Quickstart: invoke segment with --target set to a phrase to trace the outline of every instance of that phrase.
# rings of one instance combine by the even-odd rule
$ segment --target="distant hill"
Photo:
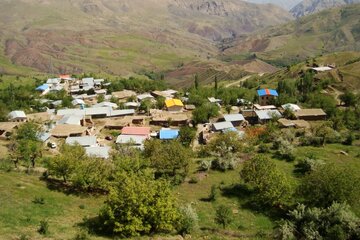
[[[176,68],[181,65],[195,61],[217,61],[218,50],[213,41],[225,38],[231,38],[256,31],[260,29],[286,22],[293,18],[290,13],[274,5],[258,5],[238,0],[191,0],[185,1],[175,0],[36,0],[13,0],[0,2],[0,70],[5,71],[14,70],[10,65],[30,67],[42,72],[59,73],[105,72],[116,75],[125,75],[139,72],[144,70],[161,71]]]
[[[356,4],[327,10],[308,16],[286,24],[270,28],[265,31],[258,32],[249,36],[240,37],[234,41],[224,41],[220,47],[223,49],[223,55],[229,58],[234,59],[245,58],[251,55],[255,55],[258,58],[279,66],[285,66],[306,60],[307,58],[335,52],[346,51],[360,51],[360,23],[359,18],[360,8],[360,4]]]
[[[293,15],[293,16],[298,18],[304,16],[324,10],[330,8],[338,7],[344,5],[358,3],[360,3],[360,0],[304,0],[298,4],[291,9],[290,11]]]
[[[269,3],[277,5],[285,9],[289,10],[291,9],[300,2],[302,1],[300,0],[246,0],[244,1],[260,4],[265,4]]]

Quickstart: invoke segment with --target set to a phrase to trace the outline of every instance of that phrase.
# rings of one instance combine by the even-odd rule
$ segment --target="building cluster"
[[[22,123],[31,120],[43,123],[43,131],[38,138],[45,143],[63,141],[69,145],[78,144],[85,148],[87,154],[107,159],[110,155],[112,144],[125,145],[143,150],[145,140],[152,138],[158,138],[165,141],[179,138],[179,127],[189,125],[192,118],[192,112],[196,106],[187,103],[188,98],[177,98],[178,92],[171,89],[146,93],[140,93],[130,90],[124,90],[107,94],[106,87],[109,83],[102,79],[86,78],[78,80],[62,74],[59,78],[49,79],[42,85],[36,88],[45,99],[48,92],[64,90],[73,98],[71,108],[59,109],[55,107],[44,112],[25,115],[24,111],[13,111],[8,116],[8,122],[0,122],[0,136],[6,138]],[[205,143],[217,134],[231,131],[238,133],[240,137],[244,137],[246,128],[250,125],[259,124],[264,124],[275,118],[282,127],[310,128],[308,121],[325,120],[327,114],[321,109],[302,109],[297,105],[289,103],[279,108],[273,105],[278,95],[277,90],[267,89],[261,89],[257,91],[258,97],[258,104],[252,104],[242,99],[238,99],[238,106],[233,107],[231,113],[222,115],[206,124],[198,126],[199,141]],[[155,103],[158,97],[165,99],[165,109],[151,109],[144,111],[139,109],[143,101],[151,101]],[[212,97],[207,100],[211,103],[221,106],[222,101]],[[284,112],[289,110],[292,112],[294,117],[290,119],[283,118]],[[104,102],[97,101],[99,95],[103,95]],[[114,140],[110,135],[113,131],[117,133]],[[109,101],[115,98],[117,103]],[[123,110],[119,107],[120,103]]]

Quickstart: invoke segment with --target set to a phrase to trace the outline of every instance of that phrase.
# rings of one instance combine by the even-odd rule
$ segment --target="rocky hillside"
[[[68,72],[105,71],[111,74],[128,74],[144,70],[162,71],[175,68],[180,65],[193,61],[208,61],[215,58],[219,52],[213,41],[225,38],[231,38],[291,20],[292,16],[286,11],[274,5],[258,5],[237,0],[124,0],[5,0],[0,2],[0,58],[13,64],[30,67],[45,72]],[[6,69],[5,64],[0,61],[0,69]]]
[[[280,66],[285,66],[299,62],[315,56],[341,51],[360,51],[360,24],[359,20],[360,4],[356,4],[337,8],[329,9],[280,26],[270,28],[265,31],[258,32],[249,36],[241,37],[234,41],[224,42],[222,43],[223,54],[228,58],[235,59],[244,58],[256,55],[256,57]]]
[[[344,5],[358,3],[360,3],[360,0],[304,0],[298,4],[289,11],[293,14],[293,16],[298,18],[301,17],[324,10],[330,8],[338,7]]]

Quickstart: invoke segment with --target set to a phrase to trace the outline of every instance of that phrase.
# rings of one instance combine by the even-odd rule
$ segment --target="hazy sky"
[[[289,10],[293,7],[300,2],[302,1],[300,0],[244,0],[246,1],[256,3],[272,3],[280,6],[284,8],[285,9]]]

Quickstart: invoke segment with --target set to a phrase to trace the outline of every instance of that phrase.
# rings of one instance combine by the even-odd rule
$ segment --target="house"
[[[154,98],[151,94],[147,93],[143,94],[141,94],[137,96],[138,101],[140,102],[146,100],[154,100]]]
[[[289,103],[287,104],[282,105],[283,110],[289,109],[290,111],[295,112],[301,110],[301,109],[298,105]]]
[[[110,129],[121,129],[127,126],[131,126],[133,124],[139,125],[143,125],[146,118],[145,116],[125,116],[125,117],[117,119],[108,119],[106,123],[105,124],[105,128]]]
[[[85,104],[84,100],[80,99],[75,99],[72,101],[72,105],[75,106],[84,106]]]
[[[6,139],[12,134],[14,130],[16,130],[21,123],[17,122],[0,122],[0,138]]]
[[[100,146],[97,146],[93,147],[86,147],[84,148],[87,155],[91,157],[101,158],[103,159],[107,159],[111,156],[110,155],[111,148],[106,146],[102,147]]]
[[[217,122],[219,123],[214,123],[212,126],[213,131],[217,132],[226,130],[227,129],[233,129],[234,127],[232,123],[230,122]]]
[[[173,113],[160,111],[152,114],[152,118],[150,123],[154,125],[163,126],[183,126],[188,124],[189,120],[187,115],[183,113]]]
[[[124,127],[121,132],[124,135],[132,135],[141,136],[150,137],[150,133],[151,131],[150,127]]]
[[[255,110],[275,110],[278,108],[274,105],[264,105],[262,106],[258,104],[254,104],[253,107]]]
[[[280,118],[282,116],[280,112],[277,110],[256,110],[255,113],[258,119],[258,122],[261,123],[265,123],[270,120],[274,118]]]
[[[294,114],[297,119],[299,119],[309,121],[326,120],[327,115],[326,114],[322,109],[303,109],[296,111]]]
[[[118,107],[119,106],[115,103],[104,101],[105,102],[101,102],[92,106],[92,108],[105,107],[110,107],[114,109],[117,109]]]
[[[86,91],[91,90],[89,89],[94,89],[95,85],[94,80],[94,78],[83,78],[81,81],[80,85],[79,86],[80,89]]]
[[[295,127],[296,128],[300,128],[309,129],[311,127],[309,123],[307,121],[303,120],[291,120],[283,118],[282,118],[278,120],[278,122],[282,127],[287,128]]]
[[[81,136],[86,135],[87,129],[88,128],[77,125],[63,124],[62,124],[58,124],[50,132],[53,137],[61,138],[65,138],[75,136]]]
[[[169,99],[165,101],[165,104],[168,111],[173,112],[179,112],[183,110],[184,105],[181,100],[177,99]]]
[[[107,90],[105,89],[97,89],[99,90],[95,90],[95,94],[98,95],[106,95],[107,94]]]
[[[93,82],[94,82],[94,86],[98,88],[101,88],[102,84],[106,81],[103,79],[94,79]]]
[[[42,132],[44,133],[41,133],[37,136],[38,140],[44,143],[45,142],[49,140],[51,136],[51,134],[47,132]]]
[[[77,125],[81,126],[83,125],[82,122],[84,120],[84,116],[78,115],[64,115],[62,119],[58,121],[58,124],[71,125]]]
[[[27,121],[27,117],[24,111],[13,111],[9,113],[8,116],[9,121],[14,122],[25,122]]]
[[[192,111],[196,109],[196,106],[191,104],[187,104],[186,106],[185,104],[185,109],[189,111]]]
[[[119,100],[131,98],[130,97],[136,96],[136,92],[129,90],[122,90],[124,91],[113,92],[112,95],[114,97],[119,99]]]
[[[61,74],[60,76],[59,74],[59,78],[62,80],[65,80],[70,81],[74,80],[70,75],[66,74]]]
[[[47,84],[51,86],[55,86],[60,84],[61,83],[61,79],[59,78],[51,78],[53,79],[48,79],[46,83]]]
[[[244,116],[241,114],[227,114],[229,115],[224,115],[224,119],[226,122],[230,122],[234,125],[232,126],[240,126],[245,120]]]
[[[172,98],[177,94],[177,91],[170,89],[163,91],[154,91],[150,93],[155,97],[163,97],[167,99]]]
[[[144,147],[144,143],[147,138],[148,140],[148,137],[146,136],[130,135],[126,135],[122,134],[118,136],[116,142],[118,144],[124,144],[141,149],[145,148]]]
[[[83,147],[86,147],[97,146],[97,140],[95,136],[82,136],[80,137],[70,137],[66,138],[66,139],[65,143],[69,145],[74,145],[78,144]]]
[[[95,107],[91,108],[85,108],[85,115],[87,116],[91,116],[93,118],[103,118],[110,117],[111,115],[111,107]]]
[[[27,118],[29,121],[32,120],[34,121],[43,123],[46,122],[53,120],[55,116],[52,114],[48,112],[41,112],[37,113],[27,114]]]
[[[138,109],[136,108],[140,107],[140,103],[134,102],[126,102],[125,104],[124,102],[124,107],[130,109]]]
[[[111,114],[110,117],[114,117],[127,116],[131,116],[135,114],[135,110],[133,109],[124,109],[120,110],[111,110]]]
[[[35,89],[37,91],[41,93],[41,95],[45,95],[50,92],[50,86],[48,84],[44,84],[40,86]]]
[[[174,129],[164,128],[160,130],[159,134],[159,138],[162,140],[173,140],[178,138],[179,134],[179,130],[178,129]]]
[[[83,109],[77,109],[73,108],[75,109],[60,109],[57,111],[57,115],[60,116],[70,115],[85,116],[85,110]]]
[[[261,89],[256,91],[259,97],[259,104],[262,106],[269,105],[273,103],[274,101],[278,96],[278,94],[276,90],[270,89]]]

